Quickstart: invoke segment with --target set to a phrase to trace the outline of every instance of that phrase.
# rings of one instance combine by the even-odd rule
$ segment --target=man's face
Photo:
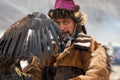
[[[74,21],[70,18],[65,19],[61,18],[62,19],[56,19],[55,21],[58,25],[62,33],[63,38],[65,38],[66,34],[67,35],[73,36],[75,32],[75,28],[76,29]]]

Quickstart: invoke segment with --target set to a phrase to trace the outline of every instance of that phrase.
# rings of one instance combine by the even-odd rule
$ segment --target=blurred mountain
[[[76,4],[80,5],[81,12],[83,12],[87,14],[88,16],[88,20],[86,24],[86,28],[88,32],[88,34],[92,35],[94,38],[101,42],[106,43],[116,41],[120,42],[120,38],[119,34],[120,28],[120,0],[75,0]],[[29,13],[36,12],[42,12],[46,14],[47,14],[48,10],[52,8],[53,8],[55,0],[0,0],[0,34],[1,34],[12,24],[23,17]]]

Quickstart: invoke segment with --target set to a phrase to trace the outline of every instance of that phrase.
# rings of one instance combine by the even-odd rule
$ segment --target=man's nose
[[[64,24],[60,24],[60,29],[61,31],[65,31],[65,27]]]

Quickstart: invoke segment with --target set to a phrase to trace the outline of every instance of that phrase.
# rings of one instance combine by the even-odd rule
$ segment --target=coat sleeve
[[[110,66],[109,67],[108,57],[106,51],[106,49],[100,45],[98,46],[97,46],[96,50],[91,53],[91,59],[88,69],[85,74],[86,75],[80,75],[74,78],[68,80],[109,80],[110,74],[109,68]]]
[[[31,64],[30,64],[28,69],[26,73],[32,76],[33,79],[34,77],[34,80],[42,80],[42,75],[41,77],[42,71],[42,67],[40,63],[39,58],[36,56],[34,56],[32,61]]]

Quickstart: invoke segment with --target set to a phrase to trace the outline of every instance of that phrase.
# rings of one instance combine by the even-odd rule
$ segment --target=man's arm
[[[98,46],[97,46],[96,50],[91,53],[91,57],[92,57],[89,65],[88,70],[87,70],[85,75],[81,75],[71,79],[69,80],[109,80],[110,74],[109,67],[110,67],[107,54],[106,52],[107,52],[105,48],[100,45]],[[91,47],[89,48],[93,49],[93,47]],[[91,43],[92,45],[93,46],[93,43]],[[93,41],[92,41],[92,42],[96,43]]]

